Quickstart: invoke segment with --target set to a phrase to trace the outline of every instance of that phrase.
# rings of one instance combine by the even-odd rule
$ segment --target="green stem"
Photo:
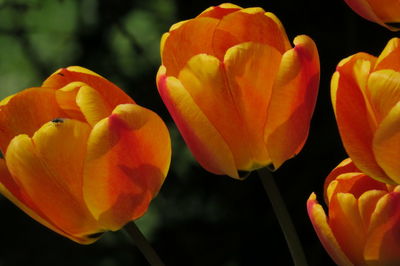
[[[135,223],[133,221],[124,226],[124,230],[133,240],[138,248],[147,260],[150,265],[153,266],[165,266],[165,265],[160,258],[156,252],[151,246]]]
[[[265,168],[261,168],[257,172],[262,182],[264,188],[268,196],[276,216],[284,235],[292,257],[293,261],[296,266],[304,266],[308,265],[300,242],[297,234],[291,219],[281,195],[272,175],[270,171]]]

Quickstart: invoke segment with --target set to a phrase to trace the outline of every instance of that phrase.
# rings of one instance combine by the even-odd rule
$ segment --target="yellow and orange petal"
[[[166,126],[156,114],[135,104],[125,93],[112,83],[90,70],[80,67],[68,67],[57,71],[43,83],[43,87],[31,88],[10,96],[0,102],[0,148],[6,159],[0,159],[0,192],[34,219],[58,233],[82,244],[93,243],[105,230],[117,230],[126,223],[144,214],[152,198],[157,194],[166,176],[169,166],[171,154],[170,140]],[[86,176],[100,183],[84,182]],[[98,164],[106,167],[107,172],[101,172]],[[107,193],[98,199],[98,193]],[[82,190],[86,183],[90,188]],[[110,182],[116,186],[110,187]]]
[[[390,186],[375,180],[362,173],[347,159],[332,172],[328,178],[331,182],[326,186],[327,202],[329,213],[327,218],[322,207],[317,201],[314,192],[310,197],[307,203],[308,213],[317,234],[328,253],[338,265],[397,265],[400,260],[400,242],[397,231],[400,221],[399,209],[400,205],[400,186]]]
[[[222,62],[227,50],[232,47],[241,43],[252,42],[265,44],[276,48],[281,54],[292,47],[291,46],[279,20],[274,16],[260,8],[250,8],[242,9],[234,5],[228,4],[224,4],[217,7],[213,7],[205,11],[196,18],[186,21],[178,26],[172,28],[169,33],[163,36],[161,43],[161,50],[162,64],[167,68],[167,75],[176,77],[191,57],[203,53],[214,56]]]
[[[296,37],[294,40],[295,47],[284,54],[272,89],[271,102],[268,109],[264,137],[271,160],[276,169],[285,161],[299,153],[307,138],[311,119],[315,105],[317,96],[320,76],[319,57],[315,43],[308,36],[302,35]]]
[[[88,207],[101,226],[111,230],[118,230],[128,222],[143,215],[152,199],[158,192],[167,174],[170,162],[171,148],[168,130],[160,118],[151,111],[135,104],[118,105],[110,116],[97,123],[90,134],[88,142],[88,152],[86,156],[84,169],[83,192],[86,203]]]
[[[273,163],[276,168],[300,151],[308,135],[309,124],[315,104],[319,80],[319,58],[315,43],[308,37],[303,35],[295,38],[293,49],[289,42],[282,24],[276,16],[257,7],[244,9],[232,4],[223,4],[219,6],[208,8],[196,18],[175,24],[171,27],[170,31],[162,36],[160,47],[162,62],[157,79],[158,90],[180,131],[199,163],[210,172],[224,174],[237,178],[238,170],[251,171]],[[213,143],[219,143],[219,149],[211,149],[208,140],[213,133]],[[185,98],[185,104],[174,102]]]
[[[345,0],[346,3],[358,14],[366,19],[379,24],[393,31],[398,31],[399,29],[398,23],[400,22],[400,13],[399,15],[400,7],[400,3],[396,0]]]
[[[174,120],[183,137],[198,161],[206,170],[216,174],[226,174],[234,178],[239,178],[233,155],[229,147],[223,138],[199,107],[198,107],[189,93],[185,89],[180,81],[174,77],[167,77],[165,72],[165,67],[161,66],[158,72],[157,79],[158,90],[167,108]]]
[[[54,90],[45,88],[30,88],[14,95],[8,98],[7,101],[0,105],[0,147],[2,152],[5,153],[8,145],[12,138],[20,134],[26,134],[31,137],[42,125],[56,118],[65,116],[65,114],[60,108],[57,103]]]
[[[37,209],[39,214],[43,213],[50,224],[54,224],[57,228],[61,228],[64,233],[78,239],[86,239],[89,235],[100,232],[96,222],[86,207],[83,201],[81,177],[83,169],[83,158],[86,153],[85,145],[90,132],[90,127],[82,122],[71,120],[58,120],[44,124],[32,137],[24,134],[19,135],[12,139],[5,155],[6,164],[13,180],[9,182],[15,184],[32,202]],[[10,192],[15,196],[14,190]]]
[[[73,82],[81,82],[92,88],[96,90],[102,98],[111,109],[112,111],[117,105],[121,104],[134,103],[134,102],[126,93],[111,82],[97,74],[85,68],[76,66],[71,66],[71,67],[59,69],[43,82],[42,87],[50,88],[56,90],[61,89],[66,86]]]
[[[381,197],[377,203],[374,211],[371,216],[371,220],[369,229],[372,233],[370,234],[366,244],[364,253],[365,259],[368,263],[373,263],[383,265],[398,265],[400,262],[400,243],[398,229],[400,225],[400,193],[396,192],[393,192]]]
[[[312,193],[309,198],[307,202],[307,211],[313,226],[321,242],[326,250],[335,262],[337,265],[348,266],[353,265],[352,263],[343,251],[337,241],[328,223],[326,215],[322,207],[316,199],[316,194]]]
[[[372,145],[374,135],[377,125],[376,117],[371,107],[366,90],[367,83],[369,72],[377,59],[362,52],[351,57],[340,63],[335,74],[332,79],[331,88],[332,96],[332,100],[340,133],[345,149],[356,165],[360,169],[368,175],[384,182],[392,182],[378,164],[373,154]]]

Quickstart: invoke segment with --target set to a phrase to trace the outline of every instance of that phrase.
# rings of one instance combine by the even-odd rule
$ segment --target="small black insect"
[[[64,121],[64,119],[60,118],[56,118],[51,121],[52,122],[58,124],[59,123],[63,123]]]

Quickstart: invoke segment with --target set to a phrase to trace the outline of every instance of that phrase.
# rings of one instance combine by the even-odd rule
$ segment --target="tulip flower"
[[[399,88],[400,84],[400,39],[394,38],[388,42],[386,47],[378,58],[365,53],[358,53],[345,59],[340,62],[332,78],[331,86],[332,100],[338,126],[345,149],[355,164],[361,171],[374,178],[383,182],[400,184],[400,167],[399,163],[400,155],[400,92]]]
[[[166,176],[169,167],[171,150],[168,130],[162,120],[153,112],[138,105],[120,89],[112,83],[95,73],[80,67],[68,67],[55,72],[40,87],[30,88],[9,97],[0,102],[0,148],[4,156],[0,161],[0,192],[34,219],[56,232],[77,242],[87,244],[96,240],[105,230],[118,230],[128,222],[143,215],[152,199],[158,192]]]
[[[239,171],[251,171],[272,164],[275,170],[285,161],[299,153],[308,135],[309,125],[315,104],[319,80],[319,59],[317,49],[313,40],[304,35],[297,36],[292,47],[281,23],[276,16],[259,8],[242,8],[232,4],[223,4],[219,6],[209,8],[193,19],[180,22],[172,26],[169,32],[163,35],[161,41],[161,50],[162,64],[157,75],[157,84],[160,95],[187,144],[198,161],[205,169],[214,174],[225,174],[235,178],[240,178]]]
[[[379,24],[393,31],[397,31],[400,30],[400,2],[397,0],[344,0],[353,10],[355,12],[362,17],[368,20]]]
[[[326,250],[337,265],[400,265],[400,239],[399,235],[400,221],[400,185],[388,185],[373,179],[358,170],[351,160],[347,159],[340,164],[331,172],[326,181],[325,190],[326,203],[328,207],[328,218],[323,208],[316,200],[316,196],[313,192],[307,202],[308,213],[315,230],[319,238]]]

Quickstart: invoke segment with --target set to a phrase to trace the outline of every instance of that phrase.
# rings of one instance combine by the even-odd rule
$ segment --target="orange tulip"
[[[400,71],[400,39],[396,38],[391,40],[378,58],[364,53],[359,53],[342,60],[339,64],[332,78],[331,87],[333,105],[340,133],[345,149],[356,165],[361,171],[374,178],[383,182],[400,184],[400,167],[399,163],[400,157]]]
[[[207,170],[216,174],[225,174],[235,178],[239,178],[238,170],[249,171],[271,164],[276,168],[300,151],[308,135],[309,125],[315,103],[319,81],[319,59],[317,49],[313,41],[305,35],[297,36],[294,40],[295,48],[291,46],[281,23],[276,16],[259,8],[242,8],[232,4],[223,4],[207,9],[195,18],[175,24],[161,39],[162,65],[158,71],[157,82],[159,92],[182,135],[198,162]]]
[[[400,2],[397,0],[345,0],[346,3],[359,15],[368,20],[379,24],[393,31],[397,31],[400,30]]]
[[[400,265],[400,239],[399,235],[400,221],[400,186],[387,185],[375,180],[360,172],[354,165],[351,160],[347,159],[331,172],[326,181],[325,191],[326,201],[330,215],[327,217],[321,205],[317,201],[313,192],[307,202],[308,213],[315,230],[324,247],[334,261],[339,265]]]
[[[138,105],[120,89],[99,75],[81,67],[69,67],[57,71],[46,80],[41,87],[27,89],[9,97],[0,102],[0,148],[5,158],[0,160],[0,192],[34,219],[58,233],[80,243],[92,243],[106,230],[118,230],[128,222],[137,218],[144,214],[152,198],[156,195],[166,176],[169,167],[171,151],[169,133],[164,123],[155,113]]]

